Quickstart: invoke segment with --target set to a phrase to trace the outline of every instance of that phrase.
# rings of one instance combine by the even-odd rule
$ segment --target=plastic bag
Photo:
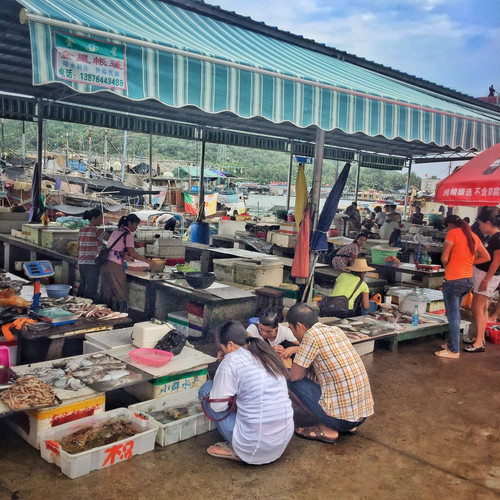
[[[176,329],[173,329],[166,335],[156,344],[155,349],[158,349],[171,352],[175,355],[173,356],[180,354],[186,342],[186,337]]]

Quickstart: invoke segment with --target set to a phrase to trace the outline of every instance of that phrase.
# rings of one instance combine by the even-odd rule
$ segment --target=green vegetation
[[[287,182],[290,155],[283,153],[212,144],[206,144],[206,162],[208,166],[217,165],[224,170],[228,170],[247,180],[266,184],[272,181]],[[104,129],[52,121],[46,121],[44,142],[49,153],[66,154],[66,134],[68,138],[69,154],[79,154],[93,161],[102,161],[104,146]],[[153,137],[153,165],[169,160],[180,160],[187,163],[199,164],[201,147],[199,142],[157,136]],[[364,168],[360,176],[360,190],[374,189],[378,191],[394,192],[405,188],[406,178],[406,171],[386,171]],[[149,163],[149,135],[129,133],[127,140],[127,163],[135,165],[141,161]],[[22,121],[4,120],[2,153],[21,155]],[[122,161],[123,131],[108,130],[108,156],[111,161]],[[331,186],[335,183],[337,166],[340,173],[344,163],[325,160],[323,168],[322,184]],[[37,128],[36,123],[26,122],[26,153],[31,156],[36,156]],[[352,168],[347,184],[347,189],[353,190],[355,186],[356,169]],[[308,184],[312,182],[312,165],[306,165],[306,173]],[[420,185],[420,178],[412,173],[411,185]]]

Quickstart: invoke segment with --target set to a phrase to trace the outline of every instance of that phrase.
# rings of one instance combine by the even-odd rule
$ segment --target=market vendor
[[[417,207],[416,205],[414,213],[412,215],[411,220],[411,224],[420,225],[424,224],[423,223],[423,218],[424,216],[422,212],[421,213],[421,209],[418,205]]]
[[[176,226],[177,221],[174,215],[173,214],[165,213],[157,218],[155,222],[155,223],[157,227],[161,227],[163,224],[163,229],[165,230],[174,231]]]
[[[352,265],[357,258],[359,254],[363,251],[367,240],[366,234],[360,233],[353,242],[343,247],[336,251],[332,259],[331,264],[334,269],[341,271],[345,271],[348,265]]]
[[[221,326],[217,335],[217,341],[220,349],[218,358],[221,362],[212,381],[206,382],[198,392],[206,415],[214,421],[225,441],[210,446],[206,452],[214,457],[246,462],[253,465],[265,464],[275,461],[283,454],[293,434],[293,412],[287,389],[288,372],[271,347],[260,338],[249,337],[243,325],[236,321],[229,321]],[[236,406],[230,404],[230,399],[236,397]]]
[[[100,266],[96,264],[95,260],[102,246],[102,241],[105,234],[104,230],[99,228],[103,222],[103,216],[101,211],[97,207],[90,210],[85,211],[82,218],[89,221],[87,225],[81,228],[78,235],[78,267],[80,275],[80,280],[78,292],[80,296],[97,301],[97,295],[100,272]]]
[[[336,443],[341,432],[355,434],[357,429],[373,411],[374,405],[367,373],[362,361],[349,340],[340,328],[319,323],[316,313],[304,303],[297,303],[287,312],[287,319],[294,335],[301,342],[290,372],[289,389],[318,421],[315,426],[295,428],[295,434],[305,439],[321,441],[327,443]],[[307,369],[312,365],[320,383],[317,383],[306,377]]]
[[[349,271],[341,274],[336,278],[335,284],[330,296],[333,297],[346,296],[349,300],[349,314],[346,315],[344,311],[343,317],[352,317],[361,315],[361,309],[368,311],[370,306],[369,297],[369,288],[366,282],[364,281],[365,273],[369,271],[374,271],[375,269],[367,265],[366,259],[362,258],[357,258],[351,266],[347,266],[346,270]]]
[[[127,312],[128,308],[128,291],[125,270],[125,262],[126,258],[130,258],[150,264],[150,260],[138,254],[135,249],[134,238],[133,234],[136,230],[140,222],[139,217],[133,213],[126,216],[122,216],[118,224],[118,228],[112,232],[107,245],[109,252],[107,262],[102,266],[101,273],[103,300],[113,309],[117,309],[121,312]]]
[[[359,231],[361,227],[361,216],[359,211],[357,207],[357,203],[352,201],[352,204],[345,209],[344,212],[348,217],[348,221],[350,226],[350,230],[355,231]]]
[[[253,337],[260,338],[268,343],[282,359],[289,359],[294,356],[298,349],[299,343],[291,331],[290,328],[279,323],[281,316],[279,312],[274,309],[269,308],[262,311],[259,315],[259,323],[252,324],[247,327],[247,333]]]

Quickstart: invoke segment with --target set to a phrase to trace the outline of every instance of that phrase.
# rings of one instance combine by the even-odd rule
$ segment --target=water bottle
[[[412,326],[417,327],[419,326],[419,316],[418,305],[415,305],[414,310],[414,312],[412,316]]]

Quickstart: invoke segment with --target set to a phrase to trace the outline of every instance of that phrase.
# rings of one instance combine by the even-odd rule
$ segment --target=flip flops
[[[226,459],[240,462],[242,461],[234,452],[234,450],[230,443],[226,442],[220,442],[211,446],[207,449],[207,453],[211,456],[218,458]],[[230,452],[230,454],[221,454],[209,449],[214,449],[214,448],[218,448]]]
[[[318,425],[314,426],[303,428],[303,432],[299,432],[297,428],[294,433],[301,438],[310,440],[319,441],[330,444],[335,444],[338,442],[338,438],[333,439],[326,437],[320,427]]]
[[[444,349],[440,351],[436,351],[434,354],[437,356],[442,358],[457,359],[460,357],[460,353],[454,353],[448,350],[448,349]]]

